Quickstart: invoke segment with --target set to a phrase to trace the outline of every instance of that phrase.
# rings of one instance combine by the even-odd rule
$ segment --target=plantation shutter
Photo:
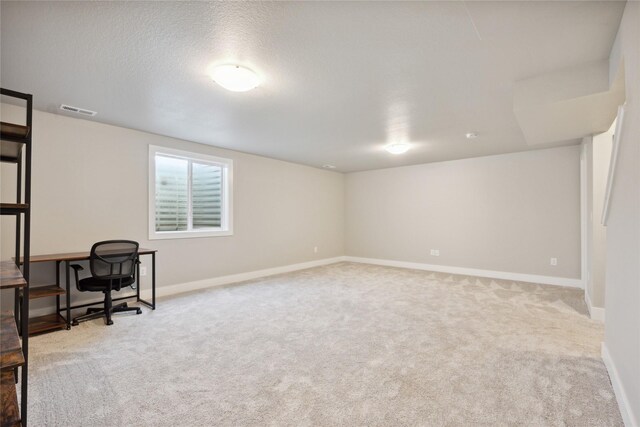
[[[198,163],[194,161],[192,164],[192,225],[193,229],[197,229],[217,227],[221,227],[222,191],[222,178],[223,180],[222,168],[214,165]]]
[[[156,191],[155,195],[156,209],[155,225],[156,231],[186,231],[188,228],[188,194],[189,164],[188,160],[171,157],[155,155],[156,169]]]
[[[222,224],[223,180],[223,168],[219,166],[185,159],[156,154],[155,158],[156,172],[156,183],[155,200],[156,206],[155,227],[156,231],[186,231],[195,229],[220,228]]]

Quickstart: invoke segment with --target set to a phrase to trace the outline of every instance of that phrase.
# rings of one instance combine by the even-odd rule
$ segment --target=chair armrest
[[[75,274],[76,288],[80,289],[79,286],[79,271],[83,270],[85,269],[81,266],[76,264],[75,265],[71,265],[69,266],[73,269]]]

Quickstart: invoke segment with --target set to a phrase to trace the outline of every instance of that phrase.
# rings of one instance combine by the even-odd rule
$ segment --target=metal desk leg
[[[56,284],[59,288],[61,284],[60,281],[60,261],[56,261]],[[56,312],[59,316],[61,312],[60,298],[60,294],[56,295]]]
[[[155,310],[156,304],[156,271],[155,266],[156,268],[156,255],[154,251],[152,254],[152,309]]]
[[[156,306],[156,285],[155,262],[155,253],[149,253],[152,257],[152,297],[150,302],[141,298],[140,283],[140,279],[138,279],[138,284],[137,297],[138,301],[144,304],[153,310],[155,310]],[[139,266],[138,269],[138,278],[140,278],[139,271]]]
[[[65,281],[66,279],[66,328],[67,330],[71,329],[71,299],[70,295],[71,291],[70,284],[70,261],[65,261],[66,276]]]
[[[138,262],[136,265],[136,292],[137,300],[139,303],[141,299],[140,297],[141,289],[140,291],[141,286],[140,269],[139,259],[138,257]]]

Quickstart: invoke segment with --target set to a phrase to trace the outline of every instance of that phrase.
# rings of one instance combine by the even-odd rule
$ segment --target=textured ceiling
[[[36,109],[58,113],[61,102],[99,112],[92,120],[315,166],[332,163],[340,171],[354,171],[519,151],[529,149],[513,113],[513,82],[609,57],[625,3],[588,1],[560,2],[285,2],[252,3],[98,2],[1,2],[1,85],[34,94]],[[254,68],[264,79],[263,85],[248,93],[231,93],[214,84],[207,75],[208,66],[231,62]],[[387,142],[409,140],[415,147],[404,155],[392,156],[381,149]],[[464,138],[467,131],[478,131],[481,137],[471,141]]]

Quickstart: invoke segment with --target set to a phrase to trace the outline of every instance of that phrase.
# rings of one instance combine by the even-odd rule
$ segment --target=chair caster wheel
[[[111,320],[110,320],[106,322],[106,325],[113,325],[114,322]]]
[[[136,312],[138,315],[141,314],[142,314],[141,308],[140,310],[139,308]]]

